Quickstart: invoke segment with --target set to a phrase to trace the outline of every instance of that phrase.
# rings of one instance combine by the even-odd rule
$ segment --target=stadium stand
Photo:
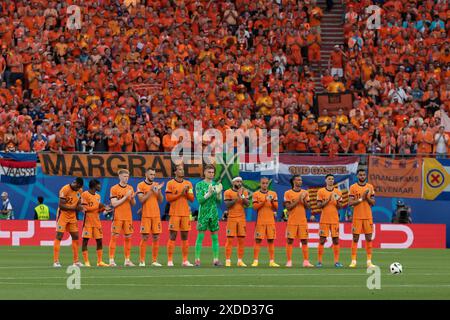
[[[448,127],[440,128],[448,118],[450,84],[449,79],[450,47],[448,42],[449,16],[447,1],[368,1],[334,1],[334,5],[326,10],[326,1],[266,0],[257,1],[119,0],[3,0],[0,5],[0,78],[0,150],[69,152],[74,151],[145,152],[170,151],[175,143],[169,139],[173,129],[181,128],[193,129],[193,119],[201,119],[204,128],[217,128],[223,132],[228,128],[279,128],[281,132],[281,152],[341,153],[432,154],[449,155]],[[331,116],[315,107],[315,95],[322,92],[335,93],[345,92],[353,95],[353,109]],[[381,25],[372,30],[373,14],[368,9],[372,4],[381,7]]]

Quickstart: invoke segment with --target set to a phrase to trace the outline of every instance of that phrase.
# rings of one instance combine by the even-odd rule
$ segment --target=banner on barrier
[[[81,154],[67,154],[45,153],[40,153],[39,156],[43,172],[48,175],[67,176],[92,177],[116,177],[118,170],[124,168],[129,170],[132,177],[144,177],[146,169],[150,167],[155,168],[157,178],[164,178],[172,177],[172,160],[170,154]],[[200,177],[202,174],[202,164],[185,164],[185,175],[188,177]]]
[[[277,183],[285,185],[290,185],[290,179],[293,175],[298,174],[302,176],[303,185],[302,186],[303,189],[308,189],[312,214],[321,213],[317,206],[317,191],[325,186],[325,178],[327,174],[334,174],[336,186],[342,193],[344,206],[348,204],[349,196],[349,187],[352,182],[352,178],[356,173],[358,166],[358,157],[333,158],[325,157],[296,156],[280,155],[277,170],[275,173],[275,179]]]
[[[440,200],[450,200],[450,160],[444,159],[425,158],[423,165],[423,198],[429,200],[435,200],[437,197]]]
[[[375,156],[371,156],[369,159],[369,171],[368,182],[374,186],[376,195],[386,197],[415,198],[421,198],[422,194],[422,158],[410,159],[405,159],[397,160]]]
[[[406,225],[396,224],[374,224],[373,248],[382,248],[403,249],[410,248],[446,248],[446,230],[444,224],[410,224]],[[52,246],[55,237],[56,221],[42,221],[18,220],[16,221],[3,221],[0,227],[0,245],[17,246]],[[351,223],[340,223],[340,247],[351,247],[352,233]],[[317,247],[319,239],[319,223],[309,223],[309,247]],[[284,248],[286,240],[285,235],[286,223],[282,222],[276,224],[276,236],[275,245]],[[247,229],[246,246],[253,246],[255,222],[247,222]],[[111,226],[111,221],[102,221],[103,233],[103,244],[109,243]],[[168,222],[163,220],[162,225],[163,232],[159,242],[163,245],[168,241]],[[219,240],[221,245],[225,245],[226,235],[226,222],[220,222]],[[189,232],[189,244],[194,246],[197,235],[195,224],[193,221],[191,232]],[[140,236],[136,231],[132,238],[132,245],[139,246]],[[70,236],[66,233],[61,243],[62,246],[69,246],[71,242]],[[140,221],[134,221],[134,229],[139,230]],[[206,237],[204,242],[208,247],[211,243],[210,237]],[[363,247],[364,237],[360,237],[359,247]],[[325,244],[326,248],[331,246],[331,238]],[[79,224],[80,233],[82,228],[82,220]],[[120,236],[118,246],[123,242]]]
[[[0,182],[10,184],[19,185],[23,185],[35,183],[36,179],[36,154],[32,154],[26,153],[23,154],[19,153],[6,153],[2,152],[0,155]]]

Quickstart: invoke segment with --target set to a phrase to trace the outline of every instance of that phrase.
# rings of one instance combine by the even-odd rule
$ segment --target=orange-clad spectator
[[[358,135],[355,141],[353,141],[354,145],[353,144],[354,153],[358,154],[362,154],[367,153],[367,149],[370,139],[368,131],[363,129],[363,127],[359,127],[358,131]]]
[[[327,131],[328,127],[331,122],[332,118],[328,115],[328,110],[326,109],[324,109],[322,113],[322,115],[320,115],[317,122],[318,122],[318,129],[320,133],[324,133]]]
[[[112,130],[111,131],[109,135],[107,135],[108,142],[107,140],[108,147],[108,151],[113,152],[122,152],[122,148],[120,134],[119,130],[116,128]]]
[[[170,152],[178,143],[178,141],[174,140],[172,140],[172,129],[169,127],[167,130],[167,132],[163,137],[162,141],[163,149],[166,152]]]
[[[333,81],[327,85],[327,92],[332,93],[341,93],[345,91],[346,89],[343,83],[339,80],[339,77],[336,73],[333,77]]]
[[[339,45],[335,45],[334,47],[334,51],[332,52],[331,53],[328,64],[328,69],[331,69],[331,76],[339,75],[337,76],[339,77],[343,77],[344,75],[343,69],[344,67],[344,57],[346,57],[346,55],[341,50]]]
[[[419,130],[416,137],[417,147],[417,153],[419,154],[423,154],[427,155],[433,152],[434,140],[434,135],[432,131],[428,129],[428,124],[424,122],[421,127],[421,130]]]
[[[137,152],[146,152],[147,150],[147,141],[148,135],[145,130],[144,124],[140,124],[138,130],[133,134],[134,146],[134,150]]]
[[[318,130],[318,125],[315,119],[314,115],[310,114],[311,115],[308,115],[307,119],[303,124],[302,122],[302,126],[307,135],[308,138],[312,138]]]
[[[317,154],[321,153],[322,147],[322,143],[319,132],[316,132],[314,137],[311,137],[309,140],[309,145],[308,143],[309,151]]]
[[[23,124],[20,129],[17,133],[17,139],[18,141],[17,150],[23,152],[30,152],[31,150],[31,142],[32,134],[27,125]]]
[[[150,130],[149,136],[146,142],[149,151],[159,151],[160,149],[161,141],[159,137],[155,134],[154,130]]]

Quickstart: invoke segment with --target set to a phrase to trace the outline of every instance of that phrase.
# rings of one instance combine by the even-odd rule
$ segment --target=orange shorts
[[[151,233],[154,234],[160,234],[161,232],[161,219],[158,217],[149,218],[143,217],[141,220],[140,233],[143,234],[147,234]]]
[[[320,223],[319,225],[320,227],[319,236],[322,237],[328,237],[331,231],[331,237],[334,238],[340,237],[339,236],[339,223],[333,224]]]
[[[256,225],[255,230],[255,239],[266,239],[272,240],[276,238],[276,229],[275,224],[264,224],[262,225]]]
[[[97,239],[102,239],[103,237],[102,228],[100,227],[95,227],[85,226],[84,228],[83,226],[82,236],[83,238],[92,239],[92,238]]]
[[[369,234],[373,233],[373,222],[369,219],[356,219],[358,220],[353,220],[352,225],[352,233],[355,234]]]
[[[114,220],[112,224],[112,233],[116,233],[118,234],[122,233],[126,235],[132,234],[134,230],[133,229],[133,225],[132,220]]]
[[[60,214],[58,217],[57,222],[56,230],[57,232],[61,232],[78,233],[78,223],[76,219],[71,218],[69,219],[65,216]]]
[[[170,216],[169,223],[169,230],[172,231],[189,231],[191,230],[191,226],[190,217],[188,216]]]
[[[286,232],[286,238],[291,239],[296,239],[307,240],[309,235],[308,232],[308,225],[306,224],[298,224],[296,225],[287,225]]]
[[[245,237],[246,235],[246,222],[244,221],[232,220],[228,220],[227,223],[226,231],[227,237]]]

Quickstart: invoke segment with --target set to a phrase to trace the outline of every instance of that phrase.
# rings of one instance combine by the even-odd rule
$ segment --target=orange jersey
[[[372,212],[371,207],[367,201],[364,201],[354,207],[353,216],[353,220],[363,219],[367,219],[372,220]],[[350,197],[353,197],[355,199],[360,199],[367,190],[369,190],[369,195],[374,197],[374,188],[371,184],[367,183],[362,186],[355,182],[350,188]]]
[[[321,214],[320,223],[333,224],[339,223],[339,215],[337,207],[337,200],[332,197],[331,201],[323,208]],[[341,197],[342,197],[341,191],[337,188],[335,188],[331,191],[329,191],[325,188],[320,188],[317,193],[317,200],[324,201],[328,199],[333,192]]]
[[[170,203],[170,207],[169,216],[190,216],[190,209],[188,201],[193,201],[194,199],[193,187],[191,182],[187,180],[183,180],[182,182],[178,182],[174,178],[167,183],[166,190],[166,200]],[[178,196],[183,193],[183,190],[187,185],[188,191],[187,195]]]
[[[98,193],[93,194],[88,191],[86,191],[81,194],[81,203],[86,210],[84,220],[83,227],[94,227],[101,228],[101,224],[99,216],[100,210],[101,197]]]
[[[287,224],[290,225],[307,224],[306,211],[304,206],[303,203],[299,202],[296,206],[289,211]],[[284,201],[286,202],[290,202],[294,201],[300,197],[303,193],[306,193],[305,199],[309,202],[309,195],[308,191],[304,190],[295,191],[293,189],[286,191],[284,195]]]
[[[120,205],[114,208],[114,220],[122,221],[125,220],[130,221],[132,220],[131,201],[129,200],[127,201],[126,201]],[[122,199],[127,193],[129,191],[134,192],[133,186],[129,185],[128,185],[124,187],[119,184],[117,184],[112,187],[111,186],[110,195],[110,199],[116,198],[118,200]]]
[[[81,189],[77,191],[73,190],[70,184],[67,184],[60,189],[59,196],[60,199],[64,199],[66,201],[65,205],[69,207],[73,208],[73,210],[65,210],[59,209],[59,214],[63,214],[66,218],[71,219],[76,219],[76,208],[80,199],[80,194],[82,193],[82,189]]]
[[[141,194],[140,193],[144,195],[148,193],[149,192],[153,192],[143,205],[142,208],[142,217],[145,218],[156,217],[160,218],[160,212],[157,193],[154,193],[152,190],[153,187],[159,185],[156,182],[148,183],[144,180],[137,185],[137,194]]]
[[[224,200],[233,200],[237,199],[237,200],[234,205],[229,208],[228,209],[228,219],[233,219],[245,221],[245,208],[243,204],[243,200],[238,197],[238,192],[233,190],[234,189],[229,189],[224,192]],[[243,195],[248,198],[248,192],[244,190]]]
[[[272,191],[268,191],[264,193],[262,191],[258,191],[253,193],[253,209],[257,211],[257,225],[266,224],[275,224],[274,212],[276,213],[278,206],[278,201],[276,192]],[[269,195],[273,196],[273,201],[266,200]]]

